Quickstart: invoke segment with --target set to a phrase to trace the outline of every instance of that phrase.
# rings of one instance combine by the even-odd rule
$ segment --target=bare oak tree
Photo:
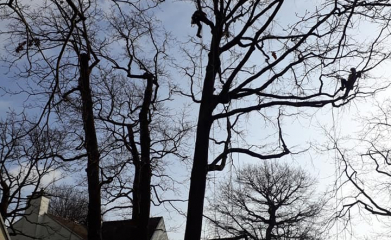
[[[221,183],[221,188],[210,204],[208,218],[210,225],[218,228],[218,233],[221,238],[242,236],[248,239],[266,240],[279,239],[321,239],[318,231],[319,227],[316,222],[320,216],[323,205],[323,201],[315,196],[315,179],[303,170],[291,167],[285,164],[278,164],[274,162],[265,162],[259,165],[249,165],[242,168],[237,174],[233,183],[226,179]]]

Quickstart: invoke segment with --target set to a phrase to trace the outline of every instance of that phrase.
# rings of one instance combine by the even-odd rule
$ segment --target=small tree
[[[51,197],[49,208],[49,213],[63,218],[72,221],[85,225],[87,224],[88,204],[88,195],[84,192],[78,189],[71,185],[63,185],[57,186],[53,185],[49,190],[49,193]]]
[[[321,212],[323,204],[321,200],[313,197],[315,183],[314,179],[307,174],[304,170],[290,167],[285,164],[281,164],[264,162],[261,166],[251,165],[247,166],[240,170],[235,180],[234,184],[224,181],[218,197],[216,201],[212,202],[211,207],[216,213],[215,217],[208,217],[211,224],[218,227],[222,236],[233,235],[235,239],[240,236],[252,239],[315,239],[316,227],[316,220],[319,216]]]

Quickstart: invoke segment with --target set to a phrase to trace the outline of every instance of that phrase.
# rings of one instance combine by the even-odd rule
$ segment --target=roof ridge
[[[87,232],[85,233],[83,233],[74,227],[76,226],[76,227],[80,226],[83,230],[87,231],[87,230],[85,226],[76,222],[66,219],[62,217],[47,213],[44,215],[46,215],[53,220],[65,228],[73,234],[77,235],[78,236],[82,239],[87,239]],[[73,224],[74,226],[70,226],[65,223],[60,221],[60,220],[65,221],[70,224]]]

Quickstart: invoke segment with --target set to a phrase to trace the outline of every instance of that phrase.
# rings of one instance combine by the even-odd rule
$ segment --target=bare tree
[[[290,167],[285,164],[281,164],[265,162],[260,165],[248,165],[241,169],[237,174],[234,183],[230,183],[228,179],[222,180],[220,190],[215,198],[211,200],[210,209],[209,213],[207,217],[211,224],[219,229],[218,234],[223,237],[232,236],[237,237],[242,236],[251,239],[267,240],[276,239],[321,239],[317,231],[316,222],[320,216],[323,205],[323,201],[315,196],[315,180],[307,173],[301,169]]]
[[[154,192],[157,205],[167,201],[158,194],[164,191],[150,179],[154,176],[172,180],[163,173],[161,160],[170,156],[186,158],[177,153],[180,141],[190,128],[179,121],[180,127],[173,126],[175,117],[167,115],[162,103],[172,97],[169,89],[167,96],[161,97],[158,91],[162,84],[169,88],[162,61],[169,58],[166,53],[168,38],[164,30],[158,31],[156,20],[149,11],[155,8],[160,1],[110,1],[104,4],[97,1],[66,1],[50,1],[34,6],[26,2],[9,1],[0,5],[4,12],[1,16],[9,24],[3,34],[13,46],[7,49],[10,54],[5,60],[10,67],[23,65],[27,61],[27,67],[18,73],[17,77],[27,80],[33,87],[19,90],[32,98],[39,96],[40,102],[33,106],[41,112],[39,120],[46,123],[57,124],[71,133],[74,150],[61,154],[61,160],[68,162],[78,160],[87,160],[86,168],[89,198],[88,230],[90,239],[100,239],[101,215],[101,189],[105,189],[105,204],[115,204],[118,199],[127,199],[126,207],[132,207],[132,214],[138,230],[136,239],[147,239],[148,235],[147,228],[150,215],[151,188]],[[130,181],[122,181],[131,177],[125,175],[135,173]]]
[[[199,109],[188,205],[185,240],[199,240],[201,235],[204,200],[208,172],[223,170],[227,157],[234,153],[241,154],[261,160],[278,158],[290,153],[289,146],[285,143],[281,120],[292,114],[291,108],[319,108],[329,104],[340,106],[346,104],[355,97],[366,96],[375,91],[363,88],[359,78],[365,78],[368,72],[388,57],[389,53],[383,51],[384,35],[389,26],[385,9],[391,5],[387,2],[363,1],[325,1],[314,3],[314,7],[306,6],[296,10],[293,2],[280,0],[272,1],[205,1],[197,0],[192,20],[198,30],[202,30],[206,34],[190,39],[193,44],[185,53],[189,58],[188,65],[182,68],[185,75],[189,77],[191,86],[189,91],[181,91],[199,105]],[[242,123],[250,119],[258,124],[263,123],[274,126],[275,138],[267,143],[245,142]],[[352,35],[359,27],[359,23],[368,21],[378,29],[364,43]],[[352,80],[343,91],[340,87],[341,78]],[[210,156],[210,144],[215,144],[215,154]],[[289,21],[282,21],[289,15]]]
[[[329,104],[342,107],[355,97],[361,97],[371,95],[375,90],[362,88],[363,82],[359,80],[369,77],[367,73],[390,55],[383,47],[388,26],[388,1],[335,1],[327,0],[311,8],[302,8],[300,12],[292,13],[292,21],[286,22],[278,18],[287,13],[286,6],[290,2],[281,0],[229,1],[206,1],[196,0],[196,8],[192,20],[202,41],[192,38],[187,45],[191,48],[182,52],[189,58],[189,65],[180,68],[190,78],[191,86],[188,92],[180,91],[200,105],[198,117],[190,187],[185,240],[200,239],[207,174],[224,168],[228,156],[233,153],[244,154],[261,160],[281,157],[291,152],[283,137],[283,119],[291,115],[290,108],[312,107],[319,108]],[[136,16],[141,16],[161,1],[107,1],[104,5],[98,1],[87,0],[45,1],[40,5],[32,5],[28,2],[12,0],[0,4],[4,21],[7,27],[2,33],[6,38],[8,54],[5,61],[11,67],[18,66],[21,70],[18,77],[29,80],[29,86],[20,90],[32,97],[41,96],[35,106],[41,109],[40,121],[67,125],[69,131],[74,133],[75,153],[63,156],[64,161],[88,158],[87,172],[90,196],[89,239],[100,239],[100,187],[114,182],[122,184],[118,174],[125,165],[115,163],[116,169],[106,174],[102,168],[105,157],[111,156],[105,147],[120,139],[131,156],[127,162],[140,167],[136,179],[146,183],[133,186],[130,191],[119,191],[115,198],[136,194],[128,198],[140,211],[140,223],[144,228],[147,221],[152,163],[151,146],[159,146],[155,154],[166,157],[167,149],[177,149],[176,140],[181,140],[181,135],[161,134],[167,137],[169,145],[164,141],[151,142],[150,130],[159,125],[150,124],[154,118],[152,114],[163,98],[155,98],[165,72],[160,63],[168,58],[165,54],[166,36],[150,38],[153,28],[147,18],[139,20],[130,15],[120,13],[136,11]],[[98,98],[101,93],[97,87],[107,83],[105,90],[112,90],[109,80],[122,78],[141,83],[137,86],[146,94],[133,105],[133,100],[119,106],[120,111],[112,112],[112,98]],[[273,141],[264,144],[235,140],[244,138],[241,122],[249,118],[270,124],[275,132]],[[352,35],[352,29],[368,19],[374,28],[379,30],[362,40]],[[141,52],[139,39],[146,35],[151,40],[142,42],[153,48]],[[118,129],[121,134],[98,133],[107,124],[112,131]],[[210,141],[218,147],[217,154],[210,156]],[[338,89],[342,78],[347,79],[344,90]],[[116,95],[114,91],[108,91],[106,96]],[[107,19],[113,9],[113,18]],[[122,106],[131,106],[123,112]],[[145,56],[149,52],[153,53],[151,57]],[[56,114],[55,121],[49,117]],[[212,129],[220,134],[211,134]],[[356,76],[350,68],[355,68]]]
[[[140,14],[136,8],[125,13],[122,9],[123,5],[118,5],[112,9],[108,18],[111,30],[109,31],[113,37],[113,45],[126,46],[122,55],[106,52],[100,54],[113,65],[113,69],[101,69],[105,73],[104,83],[100,87],[101,98],[111,99],[99,105],[98,117],[102,122],[112,145],[109,149],[115,149],[108,154],[124,157],[103,166],[104,172],[111,180],[111,184],[104,186],[105,194],[109,202],[127,200],[126,204],[107,209],[117,209],[132,208],[132,219],[139,228],[137,239],[147,239],[148,235],[147,231],[151,201],[156,205],[177,201],[177,199],[165,199],[163,193],[168,190],[165,181],[173,182],[172,178],[164,173],[164,166],[168,165],[167,159],[183,159],[187,158],[180,151],[182,140],[190,128],[181,116],[178,117],[163,104],[172,100],[169,77],[165,69],[170,62],[167,49],[171,40],[151,11]],[[163,91],[168,90],[166,94],[159,94],[163,86]],[[124,180],[132,176],[131,181]],[[133,174],[129,174],[129,168]]]
[[[1,216],[11,225],[23,215],[30,203],[26,197],[26,193],[32,190],[36,191],[40,188],[46,188],[57,179],[50,179],[52,173],[60,173],[64,163],[56,157],[63,149],[62,138],[64,135],[59,131],[52,130],[48,131],[43,130],[40,126],[36,126],[32,120],[27,119],[24,115],[18,116],[11,112],[6,119],[0,121],[0,189],[1,193],[0,210]],[[61,178],[61,176],[56,177]]]
[[[83,225],[87,225],[88,203],[88,195],[83,191],[79,189],[72,185],[63,185],[58,186],[54,185],[50,187],[47,191],[50,197],[50,202],[49,206],[48,213]]]
[[[363,113],[360,119],[362,129],[359,129],[359,133],[343,139],[335,139],[335,136],[330,136],[331,142],[329,149],[337,152],[336,159],[339,165],[337,167],[339,170],[338,181],[336,182],[338,206],[336,210],[336,216],[346,222],[352,222],[357,213],[367,217],[369,212],[378,218],[380,222],[385,223],[391,216],[391,205],[390,190],[391,173],[390,150],[391,146],[389,141],[390,131],[389,117],[391,113],[391,103],[390,98],[380,102],[376,102],[371,113]],[[387,233],[386,237],[390,237]]]
[[[58,110],[65,110],[61,103],[68,98],[69,91],[79,93],[77,101],[72,104],[76,110],[72,113],[77,113],[78,127],[82,127],[84,134],[80,134],[85,152],[69,158],[63,156],[63,160],[71,160],[87,158],[87,167],[86,167],[89,197],[89,210],[88,221],[89,239],[100,239],[101,217],[101,208],[99,165],[100,159],[97,136],[93,114],[93,103],[91,85],[91,71],[99,61],[92,47],[95,32],[85,24],[98,15],[90,12],[92,2],[79,1],[75,4],[73,0],[65,1],[44,2],[40,5],[30,6],[28,2],[10,1],[1,4],[3,12],[2,16],[8,24],[8,29],[17,35],[17,39],[10,41],[18,47],[9,49],[10,55],[8,59],[14,64],[18,64],[18,60],[22,59],[27,62],[26,68],[19,72],[19,77],[27,79],[27,85],[32,87],[22,87],[19,91],[25,93],[28,97],[39,96],[37,101],[32,106],[40,112],[38,122],[48,125],[56,123],[56,119],[51,117]],[[63,120],[60,115],[59,122]]]

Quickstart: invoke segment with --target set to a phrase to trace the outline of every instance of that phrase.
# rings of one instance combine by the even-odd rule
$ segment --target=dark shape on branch
[[[34,45],[34,46],[39,47],[40,45],[40,39],[36,38],[33,38],[27,41],[24,41],[18,44],[17,48],[15,50],[16,53],[18,53],[22,51],[23,49],[24,51],[24,47],[25,45],[29,47],[30,47]]]
[[[356,82],[357,78],[360,78],[362,73],[361,71],[356,72],[356,68],[350,68],[351,72],[348,77],[348,80],[341,78],[341,86],[340,90],[344,90],[346,87],[345,95],[344,93],[344,98],[346,98],[351,90],[352,90],[355,82]]]
[[[191,24],[196,24],[198,28],[197,33],[197,37],[202,38],[201,32],[202,30],[202,26],[201,22],[205,22],[206,19],[207,21],[206,15],[203,11],[199,10],[198,10],[194,12],[191,18]]]
[[[272,51],[272,55],[275,60],[277,59],[277,55],[276,52]]]

